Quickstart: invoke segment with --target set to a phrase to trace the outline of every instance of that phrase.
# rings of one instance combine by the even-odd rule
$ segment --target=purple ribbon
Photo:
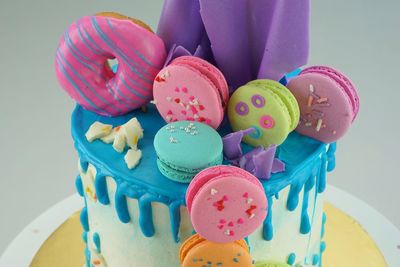
[[[230,86],[236,88],[254,79],[266,78],[275,80],[279,80],[287,73],[307,63],[309,40],[309,0],[217,0],[165,0],[163,9],[158,29],[159,36],[163,38],[167,48],[171,51],[180,46],[186,49],[189,54],[202,57],[216,64],[224,74]]]
[[[250,133],[255,130],[253,128],[249,128],[249,129],[232,133],[227,135],[223,139],[224,148],[223,149],[224,153],[224,157],[232,164],[246,170],[254,175],[260,179],[268,179],[271,177],[271,173],[276,173],[285,171],[285,164],[281,161],[275,157],[277,145],[272,145],[267,148],[262,147],[258,147],[245,154],[243,154],[241,146],[241,141],[244,136],[245,135]]]

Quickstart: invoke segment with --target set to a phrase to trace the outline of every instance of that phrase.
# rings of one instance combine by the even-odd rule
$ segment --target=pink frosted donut
[[[226,243],[241,239],[249,235],[261,225],[267,214],[268,202],[262,185],[257,178],[245,170],[232,166],[215,166],[204,170],[197,174],[188,187],[186,195],[186,203],[194,228],[198,234],[210,241],[218,243]]]
[[[103,13],[106,15],[87,16],[80,19],[71,25],[61,38],[57,51],[55,61],[56,75],[61,85],[72,98],[85,108],[102,115],[114,116],[121,115],[146,104],[152,99],[152,88],[154,79],[162,67],[167,54],[162,40],[139,22],[121,15],[112,13]],[[114,75],[108,64],[107,60],[116,58],[118,62],[118,69]]]

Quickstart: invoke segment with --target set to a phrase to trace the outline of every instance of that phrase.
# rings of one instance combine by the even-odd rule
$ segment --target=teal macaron
[[[236,131],[253,128],[254,132],[245,136],[243,139],[244,142],[254,147],[262,146],[267,147],[271,145],[280,145],[287,138],[288,134],[296,128],[298,124],[300,116],[299,106],[295,97],[286,87],[276,81],[268,80],[255,80],[237,89],[231,97],[228,106],[228,116],[232,129]]]
[[[222,164],[223,158],[223,143],[220,135],[211,127],[203,123],[190,121],[178,121],[166,125],[159,130],[155,136],[154,141],[154,146],[157,156],[157,165],[160,172],[166,177],[174,181],[182,183],[189,183],[194,177],[198,173],[202,170],[209,167]]]

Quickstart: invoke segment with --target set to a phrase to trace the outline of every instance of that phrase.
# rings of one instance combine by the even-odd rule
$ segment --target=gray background
[[[0,188],[0,253],[4,250],[9,242],[32,220],[52,205],[75,192],[74,181],[77,171],[77,158],[70,135],[70,115],[75,103],[58,86],[53,69],[53,58],[59,37],[71,22],[82,16],[102,11],[117,11],[146,21],[155,29],[163,0],[140,1],[80,0],[59,1],[49,0],[22,1],[0,0]],[[329,183],[348,191],[371,205],[387,217],[400,229],[399,194],[400,183],[398,129],[398,122],[400,90],[396,81],[399,75],[400,21],[400,1],[352,0],[336,0],[332,1],[312,1],[312,40],[310,64],[324,64],[337,67],[350,76],[359,89],[361,100],[361,109],[358,119],[346,137],[339,142],[337,156],[337,170],[329,176]]]

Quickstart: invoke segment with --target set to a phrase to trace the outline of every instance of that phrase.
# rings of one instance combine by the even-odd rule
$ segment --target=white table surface
[[[65,1],[43,0],[5,0],[0,3],[0,124],[0,204],[0,253],[14,237],[30,222],[45,210],[74,192],[74,179],[77,172],[77,158],[70,136],[70,115],[75,103],[57,85],[53,67],[53,59],[59,37],[71,22],[82,16],[106,10],[118,11],[145,21],[155,28],[161,8],[162,0],[141,1],[137,0],[71,0]],[[396,82],[399,75],[400,21],[400,0],[336,0],[332,1],[312,1],[312,31],[310,64],[324,64],[334,66],[348,74],[359,88],[361,100],[361,109],[358,119],[346,137],[339,141],[337,155],[337,170],[328,177],[330,183],[353,194],[372,206],[400,228],[400,193],[399,156],[400,146],[397,140],[399,128],[398,122],[400,91]]]

